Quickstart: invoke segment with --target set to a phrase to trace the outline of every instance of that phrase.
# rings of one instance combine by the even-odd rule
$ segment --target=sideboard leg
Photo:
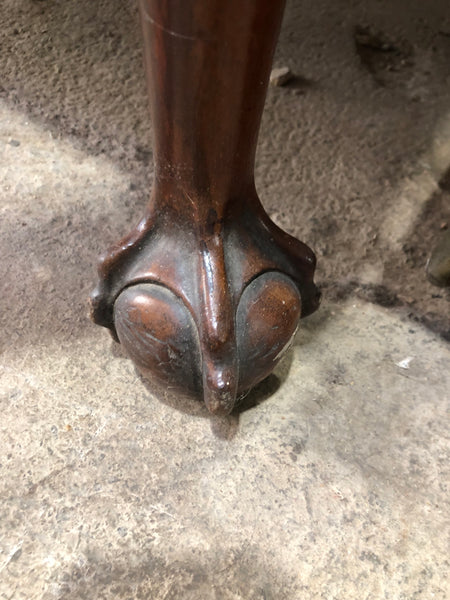
[[[320,295],[313,282],[315,255],[306,245],[279,229],[266,215],[254,187],[254,166],[256,143],[274,51],[284,8],[284,0],[140,0],[154,142],[155,181],[145,217],[134,231],[106,253],[99,266],[100,283],[91,298],[93,321],[110,329],[141,370],[163,384],[203,399],[213,414],[226,414],[232,411],[237,398],[271,372],[294,337],[299,319],[317,309]]]

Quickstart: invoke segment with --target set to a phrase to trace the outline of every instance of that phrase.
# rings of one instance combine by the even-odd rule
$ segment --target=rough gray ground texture
[[[151,147],[136,9],[132,1],[58,1],[0,0],[0,353],[0,599],[115,599],[272,600],[345,599],[445,600],[449,597],[448,444],[449,348],[448,292],[426,282],[424,269],[429,250],[449,220],[450,115],[450,11],[447,1],[290,1],[288,5],[275,65],[288,65],[299,77],[286,88],[270,88],[258,152],[257,183],[265,206],[278,223],[316,249],[325,301],[320,312],[304,322],[293,350],[274,375],[247,398],[239,413],[225,420],[209,422],[203,407],[154,395],[116,344],[88,321],[86,299],[94,283],[96,257],[139,219],[151,184]]]

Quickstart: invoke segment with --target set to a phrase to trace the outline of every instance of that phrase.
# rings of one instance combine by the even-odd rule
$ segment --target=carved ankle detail
[[[215,414],[227,414],[232,411],[237,397],[269,375],[293,340],[300,317],[317,309],[319,294],[313,282],[315,259],[309,248],[277,228],[260,208],[256,210],[236,205],[213,229],[213,233],[209,235],[193,226],[169,226],[165,218],[158,222],[149,220],[102,260],[100,268],[101,282],[93,297],[93,318],[99,324],[109,327],[139,368],[152,378],[178,392],[203,398],[208,409]]]

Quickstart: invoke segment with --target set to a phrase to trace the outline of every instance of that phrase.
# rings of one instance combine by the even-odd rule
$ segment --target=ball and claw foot
[[[221,216],[212,209],[193,223],[188,214],[182,215],[178,207],[145,217],[134,231],[102,258],[99,267],[100,282],[91,297],[92,318],[96,323],[109,328],[114,338],[122,344],[137,366],[146,376],[185,395],[202,398],[210,412],[217,415],[229,414],[240,396],[269,375],[293,340],[300,318],[313,312],[319,306],[320,294],[313,282],[315,256],[307,246],[279,229],[267,216],[254,193],[251,201],[230,203]]]

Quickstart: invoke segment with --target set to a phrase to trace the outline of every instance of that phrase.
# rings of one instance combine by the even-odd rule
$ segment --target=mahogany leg
[[[141,369],[158,381],[178,387],[181,392],[203,397],[210,412],[221,414],[231,413],[237,397],[270,374],[295,334],[299,319],[317,309],[320,295],[313,282],[315,256],[307,246],[279,229],[264,211],[254,186],[254,161],[258,133],[273,56],[285,0],[140,0],[154,142],[155,180],[146,215],[136,229],[103,257],[99,268],[100,282],[91,299],[94,322],[109,328]]]

